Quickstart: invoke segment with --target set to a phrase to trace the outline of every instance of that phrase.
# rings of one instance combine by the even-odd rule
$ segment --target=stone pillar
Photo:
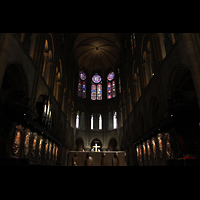
[[[161,51],[162,61],[166,56],[166,52],[164,42],[164,38],[163,33],[158,33],[159,40]]]
[[[52,73],[53,69],[52,71],[53,65],[53,63],[52,62],[48,62],[45,68],[46,68],[45,71],[44,78],[48,86],[51,88],[51,86],[53,86],[54,79],[53,81],[52,78],[53,80],[52,75],[53,71]]]
[[[133,107],[131,95],[130,91],[128,91],[127,97],[127,101],[128,109],[127,108],[129,115],[131,112]],[[129,88],[129,90],[130,90],[130,89]]]
[[[123,104],[122,108],[123,114],[123,120],[124,122],[127,118],[126,104]]]
[[[61,88],[62,84],[60,80],[58,80],[56,85],[57,87],[57,94],[56,98],[59,104],[60,104],[62,99],[61,100],[62,95],[61,92]]]
[[[48,57],[48,53],[44,53],[44,60],[42,72],[42,76],[44,77],[45,76],[46,66]]]
[[[71,114],[71,127],[75,127],[76,129],[75,124],[75,113],[72,109]]]
[[[21,35],[20,42],[24,43],[24,38],[25,40],[26,33],[21,33]]]
[[[33,33],[31,37],[31,41],[30,50],[30,55],[33,60],[34,57],[35,49],[37,38],[37,34],[35,33]]]
[[[130,151],[130,166],[134,166],[135,164],[135,158],[136,160],[135,155],[135,149],[133,145],[130,145],[129,149]]]
[[[176,43],[175,42],[175,40],[174,33],[170,33],[172,44]]]
[[[149,71],[148,67],[146,63],[143,63],[141,66],[143,84],[142,83],[143,87],[143,88],[147,88],[146,87],[148,84],[150,80],[149,75]]]
[[[53,91],[54,82],[55,78],[55,71],[56,73],[55,64],[54,66],[53,62],[49,62],[48,64],[50,68],[49,79],[48,83],[49,82],[49,84],[48,84],[50,89]]]
[[[75,144],[76,140],[75,142],[76,132],[76,122],[75,124],[76,117],[76,113],[73,111],[72,110],[71,117],[71,125],[73,128],[73,150],[75,150],[76,146]]]
[[[138,91],[137,86],[138,88],[137,83],[137,75],[135,72],[134,75],[132,85],[132,91],[133,99],[131,100],[133,100],[132,104],[133,102],[133,107],[135,105],[139,98],[138,97],[138,93],[137,89]]]
[[[200,34],[198,33],[183,33],[183,41],[185,45],[185,46],[184,50],[187,51],[189,61],[191,70],[192,77],[196,93],[197,97],[197,99],[199,107],[200,109],[200,65],[199,48],[199,44],[195,36],[200,37],[194,34]]]
[[[122,112],[120,109],[118,116],[118,120],[119,118],[118,123],[119,123],[118,127],[121,128],[123,125]]]
[[[0,88],[1,88],[3,80],[6,67],[8,57],[9,53],[10,46],[12,38],[13,33],[5,33],[4,36],[1,49],[0,50]]]
[[[63,95],[62,94],[61,106],[62,104],[61,108],[67,118],[67,95],[66,88],[64,88]]]

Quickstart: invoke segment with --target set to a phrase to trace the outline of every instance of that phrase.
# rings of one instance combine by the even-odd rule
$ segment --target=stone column
[[[123,117],[123,121],[127,119],[127,113],[126,108],[126,104],[123,104],[122,107]]]
[[[46,66],[48,57],[48,53],[44,53],[44,60],[42,72],[42,75],[44,78],[45,74]]]
[[[58,80],[57,83],[57,97],[56,98],[59,104],[61,103],[62,99],[61,100],[62,95],[61,92],[61,88],[62,84],[60,80]]]
[[[21,35],[20,42],[24,43],[24,38],[25,40],[26,33],[21,33]]]
[[[31,36],[31,40],[30,51],[30,55],[33,60],[34,57],[35,49],[37,38],[37,34],[35,33],[34,32]]]
[[[49,78],[48,82],[49,88],[53,91],[54,82],[55,78],[55,70],[56,72],[55,68],[55,64],[54,66],[53,62],[49,62],[48,64],[50,68],[49,74]]]
[[[199,49],[199,45],[198,41],[196,37],[200,37],[194,34],[200,34],[198,33],[183,33],[183,38],[185,46],[184,50],[187,52],[190,65],[192,77],[196,93],[197,97],[197,99],[199,107],[200,109],[200,60],[199,53],[200,55]]]
[[[134,73],[134,77],[132,85],[132,89],[133,99],[132,98],[133,108],[134,106],[138,100],[139,98],[138,97],[137,86],[138,88],[137,83],[137,77],[136,73]]]
[[[170,33],[172,44],[176,43],[175,42],[175,40],[174,33]]]
[[[139,75],[142,75],[143,85],[142,83],[143,88],[146,88],[150,80],[148,74],[148,70],[149,72],[148,67],[146,63],[143,63],[141,66],[141,70],[142,68],[141,72],[143,72]]]
[[[2,44],[0,51],[0,88],[1,88],[3,80],[6,67],[8,57],[9,53],[10,47],[11,42],[13,33],[5,33],[4,36]]]
[[[75,122],[76,118],[76,114],[73,110],[71,113],[71,125],[73,128],[73,151],[76,147],[75,143],[76,131],[76,123]]]
[[[121,116],[122,116],[122,111],[120,109],[118,116],[118,123],[119,123],[118,127],[121,128],[123,125],[123,120]]]
[[[166,52],[164,42],[164,38],[163,33],[158,33],[159,40],[161,51],[162,56],[161,54],[162,57],[162,61],[166,56]]]

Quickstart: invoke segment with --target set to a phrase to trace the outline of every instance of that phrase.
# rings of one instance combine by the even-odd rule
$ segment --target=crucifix
[[[94,147],[93,145],[92,147],[95,148],[95,152],[97,152],[97,148],[100,148],[100,146],[97,146],[97,142]]]

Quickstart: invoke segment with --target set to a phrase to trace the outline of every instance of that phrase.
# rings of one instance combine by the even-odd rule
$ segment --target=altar
[[[126,153],[123,151],[102,151],[98,152],[94,151],[83,151],[85,152],[79,151],[70,151],[68,154],[68,166],[126,166]]]

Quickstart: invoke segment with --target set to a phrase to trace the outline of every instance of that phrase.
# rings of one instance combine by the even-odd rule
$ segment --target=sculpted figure
[[[101,162],[101,166],[108,166],[108,161],[107,160],[106,153],[103,153],[102,156]]]
[[[87,155],[86,166],[93,166],[93,157],[91,157],[89,153]]]
[[[72,166],[79,166],[79,158],[78,153],[77,151],[72,159]]]

